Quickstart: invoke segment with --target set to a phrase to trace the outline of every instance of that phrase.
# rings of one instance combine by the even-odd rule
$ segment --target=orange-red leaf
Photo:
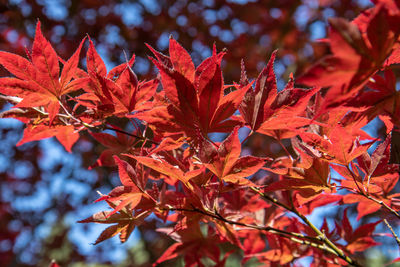
[[[113,156],[114,159],[117,164],[118,167],[119,175],[121,182],[124,186],[128,186],[137,187],[137,184],[135,180],[137,175],[135,171],[131,165],[125,161],[120,159],[118,156]]]
[[[97,52],[91,39],[89,37],[89,49],[88,49],[86,57],[87,65],[88,72],[93,72],[94,74],[98,74],[103,77],[107,75],[107,71],[104,62],[101,58]]]
[[[79,133],[75,132],[74,126],[56,126],[48,127],[50,126],[41,125],[35,126],[29,125],[24,131],[24,135],[22,139],[17,143],[17,147],[25,143],[33,141],[37,141],[43,139],[55,136],[63,145],[68,152],[70,152],[73,145],[79,138]]]
[[[77,49],[64,65],[61,74],[60,78],[61,88],[65,88],[68,83],[70,82],[73,77],[75,77],[79,61],[79,58],[82,46],[86,39],[86,36],[81,42],[78,48]]]
[[[32,54],[32,61],[35,66],[40,74],[40,82],[45,83],[45,85],[54,95],[58,95],[60,87],[59,80],[59,71],[60,73],[58,57],[55,51],[49,42],[46,40],[41,31],[40,25],[41,25],[39,20],[36,27],[35,38],[33,43]]]
[[[169,49],[170,59],[172,63],[174,69],[184,76],[187,79],[191,82],[193,82],[194,78],[195,68],[193,63],[189,54],[177,41],[172,38],[170,38],[169,43]]]
[[[174,179],[182,181],[187,186],[188,182],[185,178],[183,171],[178,168],[173,166],[165,161],[161,159],[157,159],[148,157],[135,156],[131,158],[133,158],[137,160],[140,163],[162,174],[169,176]]]
[[[251,175],[258,171],[265,163],[265,159],[250,156],[240,157],[241,149],[241,144],[238,135],[238,127],[236,127],[231,135],[230,135],[221,143],[217,149],[207,140],[203,140],[200,150],[200,158],[206,167],[218,177],[225,181],[240,184],[245,184],[249,185],[253,183],[243,178]]]

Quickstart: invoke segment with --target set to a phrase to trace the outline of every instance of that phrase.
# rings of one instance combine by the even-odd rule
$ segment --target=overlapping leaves
[[[225,85],[221,64],[225,51],[218,53],[215,45],[211,56],[196,67],[187,51],[174,38],[169,40],[169,57],[149,47],[154,56],[151,60],[159,71],[159,78],[141,82],[132,69],[135,57],[108,71],[90,38],[86,58],[86,71],[78,68],[79,56],[84,39],[68,62],[60,59],[37,25],[33,48],[27,59],[5,52],[0,52],[0,63],[16,77],[0,79],[0,92],[16,104],[15,112],[8,113],[26,123],[25,135],[19,144],[54,136],[70,151],[83,129],[89,129],[91,136],[107,148],[94,166],[117,166],[121,184],[97,200],[107,202],[111,210],[98,213],[80,222],[111,224],[98,238],[95,245],[120,233],[120,241],[125,242],[136,226],[143,225],[151,214],[172,225],[166,232],[176,241],[159,259],[157,264],[182,255],[187,264],[201,264],[201,257],[207,256],[218,265],[224,265],[229,255],[220,256],[220,244],[229,243],[265,265],[289,264],[299,257],[314,255],[314,264],[353,263],[346,256],[379,244],[372,238],[375,227],[380,221],[355,228],[351,226],[347,209],[335,230],[329,230],[326,220],[321,228],[314,227],[303,214],[310,214],[315,208],[334,203],[357,205],[358,219],[383,209],[398,217],[398,194],[394,192],[398,181],[398,165],[389,163],[390,136],[372,152],[367,152],[375,141],[360,129],[368,122],[381,115],[389,131],[399,126],[398,93],[396,89],[396,77],[389,67],[398,62],[399,7],[390,1],[378,1],[377,5],[352,22],[332,18],[328,41],[332,53],[313,66],[301,79],[302,83],[315,87],[311,89],[296,88],[292,74],[285,89],[278,91],[274,69],[275,52],[253,83],[247,78],[243,62],[240,83]],[[245,150],[239,139],[239,127],[250,127],[249,141],[255,132],[270,136],[278,140],[292,138],[290,148],[283,147],[287,156],[256,157],[247,154],[254,152],[249,148]],[[135,131],[109,126],[111,121],[124,123],[129,120]],[[222,142],[215,142],[212,133],[228,133]],[[331,177],[333,168],[341,177]],[[383,76],[376,72],[385,67]],[[336,189],[346,193],[335,195]],[[255,240],[255,248],[248,239]]]

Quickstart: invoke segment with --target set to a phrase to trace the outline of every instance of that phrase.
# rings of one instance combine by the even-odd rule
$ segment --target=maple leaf
[[[154,205],[154,199],[143,189],[146,185],[146,181],[141,180],[137,177],[137,173],[131,165],[125,161],[120,159],[116,156],[114,156],[114,159],[118,168],[119,175],[122,185],[114,188],[108,195],[104,195],[95,201],[98,202],[104,200],[108,203],[112,203],[114,210],[108,214],[109,216],[114,214],[119,211],[125,208],[132,210],[141,202],[142,198],[147,199],[153,200]]]
[[[359,70],[358,66],[363,59],[362,55],[359,53],[365,53],[366,48],[361,33],[356,25],[341,18],[329,19],[330,24],[329,41],[330,47],[333,55],[329,55],[323,58],[313,66],[302,76],[298,80],[298,82],[315,86],[325,87],[332,86],[344,86],[348,87]]]
[[[217,263],[220,262],[220,250],[217,244],[222,243],[218,236],[214,234],[211,228],[208,228],[207,236],[203,235],[198,224],[193,224],[188,228],[183,229],[171,233],[170,229],[162,229],[163,232],[170,232],[169,236],[178,242],[168,248],[153,265],[153,267],[165,261],[175,258],[179,256],[184,256],[185,264],[189,266],[194,266],[194,263],[201,264],[201,259],[205,256],[209,257],[212,260]]]
[[[298,132],[298,134],[302,140],[299,144],[300,147],[312,157],[318,157],[332,163],[336,163],[346,165],[350,163],[351,161],[367,151],[371,144],[371,141],[364,144],[359,144],[356,137],[355,137],[345,128],[337,124],[329,133],[329,136],[325,136],[323,137],[315,133],[309,132]]]
[[[367,215],[371,214],[379,210],[382,206],[374,201],[370,200],[363,196],[358,194],[354,194],[350,193],[343,196],[343,203],[348,204],[352,204],[357,203],[357,220],[359,220],[363,217]]]
[[[153,109],[137,115],[136,117],[145,121],[160,131],[172,133],[184,132],[189,138],[194,138],[198,135],[196,131],[200,131],[204,136],[211,132],[229,132],[237,125],[241,124],[238,119],[232,116],[237,109],[243,96],[250,85],[246,87],[241,87],[225,96],[224,93],[224,83],[221,68],[221,62],[224,52],[218,54],[214,45],[212,56],[206,59],[195,69],[189,54],[178,42],[171,38],[169,48],[170,57],[163,55],[152,48],[148,46],[157,59],[151,58],[152,62],[156,65],[160,73],[162,86],[168,102],[158,106]]]
[[[286,172],[282,172],[282,163],[285,164],[285,162],[276,161],[272,165],[268,170],[275,172],[274,169],[277,165],[280,165],[277,173],[284,175],[285,178],[268,185],[265,189],[266,192],[272,192],[278,190],[298,190],[301,196],[307,198],[311,197],[318,194],[324,190],[330,192],[334,189],[333,185],[329,183],[330,178],[330,174],[329,163],[317,158],[311,159],[312,163],[310,166],[305,165],[293,166],[291,160],[290,162],[286,162],[287,167]]]
[[[28,142],[41,140],[55,136],[57,139],[64,147],[68,152],[71,152],[73,146],[79,138],[79,134],[77,130],[75,130],[74,126],[70,125],[66,125],[48,126],[41,124],[37,125],[33,125],[29,124],[25,129],[22,139],[17,143],[17,147],[18,146],[22,145]]]
[[[321,112],[324,108],[324,100],[320,91],[315,96],[313,102],[307,108],[307,117],[313,118],[318,122],[314,124],[316,125],[311,125],[306,131],[314,133],[324,137],[331,135],[331,131],[335,129],[339,124],[347,134],[359,139],[360,140],[370,140],[375,138],[372,137],[361,129],[369,122],[365,117],[356,115],[361,111],[365,111],[365,109],[361,107],[355,112],[349,112],[349,110],[356,110],[353,108],[351,108],[344,105],[340,107],[331,108],[328,112],[322,114]]]
[[[130,60],[113,68],[108,73],[104,62],[96,50],[92,41],[89,38],[89,48],[87,52],[87,66],[88,74],[84,79],[84,88],[87,93],[77,98],[82,101],[90,101],[95,103],[94,107],[103,114],[109,115],[109,113],[121,116],[132,112],[150,108],[152,106],[149,101],[154,95],[158,85],[158,81],[154,79],[149,81],[138,81],[137,77],[131,68],[135,60],[135,55],[132,55]]]
[[[252,175],[258,171],[265,163],[266,159],[249,156],[239,157],[241,152],[241,144],[238,135],[238,127],[236,127],[230,135],[219,145],[218,149],[212,144],[208,140],[204,140],[200,148],[199,156],[205,166],[219,178],[223,181],[228,182],[245,185],[253,185],[253,183],[247,179],[244,178]]]
[[[136,186],[118,186],[113,189],[108,195],[103,196],[96,200],[96,202],[102,201],[105,200],[108,202],[117,203],[114,208],[114,209],[109,215],[109,216],[121,210],[126,207],[129,207],[130,209],[134,209],[140,202],[142,198],[143,194],[141,190]]]
[[[389,195],[390,193],[398,182],[399,176],[398,172],[399,168],[398,164],[389,164],[390,146],[391,139],[389,135],[384,142],[380,143],[370,157],[368,153],[364,153],[357,158],[358,165],[352,165],[351,173],[347,168],[339,166],[333,166],[334,169],[342,175],[346,179],[341,181],[342,186],[350,190],[354,188],[358,190],[361,189],[363,194],[367,194],[382,202],[386,205],[390,207],[392,203],[392,199],[398,195],[396,194]],[[364,195],[351,192],[343,196],[343,203],[350,204],[357,202],[358,220],[367,215],[377,211],[383,206],[378,203],[368,198]],[[357,170],[362,170],[364,173],[364,179],[362,179],[362,174]]]
[[[77,69],[80,51],[85,39],[82,40],[77,50],[69,60],[65,63],[60,76],[59,58],[50,43],[46,40],[41,31],[40,26],[40,21],[38,21],[31,56],[31,61],[17,55],[5,52],[0,52],[0,64],[4,66],[8,71],[15,75],[16,78],[0,78],[0,93],[7,95],[20,97],[23,99],[15,106],[22,108],[44,106],[48,112],[50,125],[59,112],[61,97],[66,94],[80,89],[79,80],[71,80]]]
[[[33,44],[32,53],[29,58],[30,60],[24,58],[17,55],[5,52],[0,52],[0,64],[13,74],[16,78],[0,78],[0,93],[10,96],[15,96],[20,99],[14,108],[35,108],[43,106],[47,112],[35,110],[40,116],[44,117],[39,120],[30,112],[21,116],[18,115],[15,117],[27,123],[35,118],[35,125],[29,123],[24,132],[24,136],[18,144],[18,146],[30,141],[39,140],[54,136],[60,141],[69,153],[73,145],[79,138],[78,130],[75,130],[74,126],[63,123],[55,120],[60,108],[60,104],[63,100],[62,97],[67,94],[81,88],[79,79],[72,80],[78,68],[79,56],[85,37],[81,42],[77,50],[67,62],[62,61],[64,65],[60,76],[59,58],[50,43],[46,40],[41,31],[40,22],[37,22],[35,37]],[[42,116],[45,113],[46,117]]]
[[[281,179],[270,184],[265,189],[266,192],[272,192],[278,190],[297,190],[296,198],[300,207],[306,210],[308,207],[312,211],[315,207],[340,200],[342,198],[330,194],[336,191],[335,184],[331,182],[329,163],[319,157],[311,156],[306,152],[297,138],[292,138],[292,146],[298,154],[298,158],[294,160],[290,157],[285,157],[277,158],[269,167],[264,169],[280,175]],[[323,191],[329,194],[319,194]],[[307,208],[303,204],[308,204]]]
[[[254,90],[250,87],[246,93],[242,102],[239,107],[239,109],[246,124],[254,131],[274,137],[278,139],[291,137],[297,134],[293,130],[311,123],[310,119],[301,116],[304,112],[310,98],[315,94],[318,89],[306,89],[294,88],[294,82],[292,74],[287,85],[282,91],[278,92],[277,87],[275,74],[273,68],[275,57],[277,51],[274,51],[266,67],[262,70],[257,79]],[[245,77],[244,67],[242,67],[242,81],[243,85],[248,85],[247,77]]]
[[[94,168],[98,166],[113,166],[114,164],[113,155],[121,155],[122,153],[126,153],[130,151],[133,147],[139,141],[136,137],[129,136],[118,131],[116,131],[116,136],[106,133],[96,133],[92,132],[90,133],[94,139],[106,147],[107,149],[102,152],[99,157],[94,164],[90,166],[90,169]],[[113,128],[119,130],[118,127],[113,126]]]
[[[330,19],[330,26],[329,42],[332,54],[324,57],[307,71],[299,80],[300,83],[314,86],[331,87],[325,96],[324,107],[319,115],[325,112],[330,108],[339,106],[343,103],[351,99],[363,88],[369,77],[377,72],[391,53],[394,45],[400,33],[400,29],[394,21],[398,21],[399,17],[399,12],[392,11],[394,5],[390,5],[390,1],[382,1],[374,8],[369,12],[363,14],[361,19],[349,22],[341,18],[334,18]]]
[[[296,195],[296,199],[299,206],[297,209],[303,214],[311,214],[315,208],[322,207],[326,205],[336,203],[334,202],[339,202],[344,197],[341,195],[335,195],[331,193],[321,193],[323,194],[314,195],[313,197],[303,198],[300,194]]]
[[[384,71],[384,76],[377,74],[370,79],[365,89],[364,89],[347,104],[350,107],[357,106],[365,109],[359,113],[358,111],[359,116],[366,117],[370,121],[379,116],[387,116],[390,118],[390,122],[395,125],[400,125],[399,116],[400,118],[400,92],[396,90],[396,78],[392,70],[388,69]]]
[[[399,164],[390,164],[390,154],[392,137],[390,133],[383,142],[377,146],[373,153],[370,155],[367,153],[363,153],[357,160],[360,166],[371,180],[374,177],[379,177],[384,175],[393,173],[397,173],[399,169]],[[388,192],[394,187],[391,186],[386,193],[390,193]]]
[[[382,221],[378,221],[374,223],[369,223],[361,226],[354,230],[349,221],[347,214],[347,208],[344,212],[343,218],[341,222],[341,227],[338,225],[341,230],[342,238],[347,242],[346,249],[352,253],[366,250],[368,248],[379,244],[371,237],[372,234],[375,229],[376,225]]]
[[[106,147],[94,166],[117,166],[121,185],[96,201],[104,200],[113,210],[98,213],[80,222],[110,224],[96,240],[95,245],[119,234],[121,242],[125,242],[136,226],[140,225],[151,214],[171,225],[171,229],[157,229],[172,237],[177,243],[168,248],[155,264],[180,256],[184,258],[186,266],[204,265],[203,257],[208,257],[218,266],[224,266],[231,251],[221,255],[219,244],[229,242],[244,252],[244,262],[251,257],[268,266],[295,265],[297,258],[313,256],[311,266],[358,265],[348,254],[361,252],[379,244],[372,239],[377,222],[353,228],[345,210],[342,220],[331,231],[325,218],[320,231],[305,217],[315,209],[332,203],[357,205],[357,220],[384,207],[395,214],[399,206],[397,187],[399,166],[390,162],[390,145],[400,124],[399,94],[396,88],[396,77],[388,66],[399,62],[400,5],[392,0],[376,0],[376,5],[351,22],[331,18],[329,43],[332,54],[323,58],[299,80],[315,89],[296,88],[292,74],[283,91],[278,91],[274,69],[275,51],[253,85],[246,76],[243,62],[240,83],[225,85],[221,65],[225,51],[217,53],[215,46],[210,57],[196,67],[189,53],[174,39],[169,40],[169,57],[149,47],[155,58],[151,59],[159,71],[159,78],[140,82],[132,69],[135,56],[108,72],[90,37],[86,57],[87,73],[78,68],[79,54],[85,38],[68,62],[60,59],[42,33],[38,22],[32,53],[26,58],[0,51],[0,63],[16,77],[0,79],[0,98],[16,104],[16,108],[0,115],[17,118],[28,125],[19,144],[54,136],[70,151],[84,125],[91,128],[93,138]],[[259,180],[260,169],[271,159],[240,155],[269,151],[256,145],[242,149],[237,130],[246,125],[252,131],[278,139],[293,138],[287,157],[276,158],[266,169],[269,173]],[[360,128],[378,116],[385,122],[388,136],[370,155],[367,151],[375,140]],[[144,137],[106,126],[109,121],[122,126],[131,117],[141,119],[150,133]],[[337,180],[344,195],[334,195],[336,187],[331,181],[331,168],[342,176]],[[229,133],[223,142],[214,143],[208,135],[215,132]],[[98,131],[104,128],[116,131],[116,136]],[[157,227],[147,219],[145,229]],[[276,199],[268,196],[265,192],[275,192]],[[148,179],[157,180],[147,189]],[[260,189],[252,188],[257,178],[257,187],[267,184]],[[156,93],[160,81],[163,89]]]
[[[260,253],[254,254],[261,262],[266,263],[276,262],[281,266],[289,263],[294,260],[294,255],[293,251],[297,251],[299,249],[296,245],[292,244],[286,239],[276,236],[266,235],[267,237],[270,248],[268,251]]]
[[[92,223],[109,224],[113,224],[105,229],[99,236],[95,241],[94,245],[98,244],[118,234],[121,242],[122,243],[126,242],[136,226],[141,225],[149,214],[148,212],[143,212],[136,216],[134,216],[131,214],[123,212],[117,213],[113,213],[110,211],[103,211],[95,214],[83,220],[78,221],[78,223]]]
[[[139,174],[141,173],[137,173],[133,167],[127,162],[123,160],[122,160],[117,156],[113,156],[115,162],[118,167],[119,174],[121,182],[124,186],[130,187],[134,187],[136,191],[138,188],[141,192],[145,193],[144,189],[147,181],[139,179]]]
[[[192,185],[188,182],[192,177],[191,178],[190,172],[186,173],[179,168],[169,163],[161,157],[154,155],[150,157],[140,156],[138,156],[126,155],[136,160],[141,164],[154,170],[162,174],[167,176],[173,180],[173,185],[177,181],[181,181],[187,188],[192,189]]]

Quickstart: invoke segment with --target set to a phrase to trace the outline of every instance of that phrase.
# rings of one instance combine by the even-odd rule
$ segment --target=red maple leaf
[[[318,134],[311,132],[298,132],[300,137],[303,141],[298,144],[302,149],[312,157],[317,157],[325,160],[329,162],[346,165],[350,163],[351,161],[367,151],[371,144],[371,142],[360,144],[357,139],[348,129],[341,126],[340,124],[331,129],[328,136],[321,136]]]
[[[68,152],[71,152],[72,147],[79,138],[79,134],[77,130],[75,130],[74,126],[70,125],[59,125],[55,126],[39,125],[33,125],[29,124],[24,131],[23,137],[17,144],[17,146],[24,144],[28,142],[41,140],[44,139],[55,136],[57,139],[64,147]]]
[[[397,6],[392,4],[391,1],[382,1],[374,8],[369,11],[362,14],[359,18],[352,22],[349,22],[341,18],[336,18],[330,19],[330,26],[329,42],[332,54],[324,57],[307,71],[303,76],[299,78],[299,82],[312,86],[331,87],[325,96],[324,107],[318,115],[322,114],[332,107],[336,107],[352,99],[363,87],[371,76],[377,72],[381,67],[383,63],[390,55],[400,33],[400,29],[397,22],[400,17]]]
[[[113,212],[111,211],[103,211],[95,214],[85,219],[77,222],[80,223],[92,223],[109,224],[113,224],[105,229],[99,236],[95,241],[94,245],[98,244],[118,234],[121,242],[122,243],[126,242],[129,237],[135,228],[137,226],[143,224],[144,220],[149,214],[148,212],[143,212],[135,216],[128,212],[122,212],[110,214]],[[110,206],[114,206],[111,203]]]
[[[398,182],[399,176],[398,172],[399,168],[398,164],[389,164],[390,146],[391,139],[389,135],[384,142],[379,145],[371,155],[365,152],[357,158],[358,165],[352,164],[351,170],[348,169],[342,166],[333,166],[333,168],[341,174],[345,179],[341,181],[341,185],[349,190],[362,191],[357,193],[351,192],[343,196],[343,203],[350,204],[357,203],[357,208],[358,214],[357,219],[377,211],[383,206],[376,201],[380,201],[390,207],[393,201],[399,194],[390,194]],[[375,201],[365,196],[368,195],[377,200]]]
[[[29,60],[14,54],[0,51],[0,64],[15,76],[15,78],[0,78],[0,93],[7,95],[19,97],[23,99],[15,107],[28,108],[43,106],[47,110],[49,118],[50,125],[59,112],[61,97],[66,94],[75,91],[81,88],[79,79],[70,81],[75,75],[78,66],[80,50],[85,39],[82,40],[77,50],[69,60],[65,62],[60,76],[59,58],[52,46],[45,38],[42,33],[40,27],[40,22],[38,22],[36,28],[36,32],[31,55]]]
[[[247,179],[244,178],[252,175],[258,171],[265,163],[266,159],[249,156],[240,157],[241,149],[241,144],[238,135],[238,127],[236,127],[232,133],[217,148],[207,140],[203,141],[200,147],[200,158],[205,166],[219,178],[223,181],[228,182],[245,185],[253,185],[253,183]]]
[[[339,230],[343,239],[347,242],[346,249],[352,253],[363,251],[370,247],[378,245],[378,243],[371,236],[377,224],[378,224],[382,221],[378,221],[374,223],[370,223],[359,226],[357,229],[353,230],[353,229],[347,215],[347,208],[344,212],[343,218],[340,225],[336,223],[336,226],[341,230]]]
[[[400,92],[396,90],[396,78],[392,70],[388,69],[384,71],[384,75],[377,74],[372,77],[365,88],[347,104],[350,107],[357,106],[363,109],[361,112],[354,111],[350,120],[357,120],[357,117],[367,117],[368,121],[370,121],[378,116],[384,117],[385,116],[389,118],[388,122],[390,122],[395,125],[400,125]],[[392,126],[388,128],[394,127]]]
[[[268,185],[265,189],[266,192],[272,192],[278,190],[297,190],[303,198],[309,198],[319,194],[323,191],[331,192],[334,191],[334,185],[330,183],[330,174],[329,163],[317,158],[311,158],[311,164],[294,164],[291,160],[284,158],[274,162],[268,170],[283,175],[285,178]]]
[[[94,168],[98,166],[113,166],[115,163],[113,157],[115,155],[119,156],[123,153],[126,153],[133,149],[133,146],[139,142],[140,140],[136,138],[122,133],[116,130],[116,136],[106,133],[93,133],[95,132],[90,133],[94,139],[106,147],[107,149],[102,152],[99,157],[96,161],[96,163],[91,166],[90,165],[90,169]],[[111,127],[117,130],[121,130],[117,127],[113,126]],[[134,135],[136,132],[133,132]]]
[[[146,112],[137,115],[137,117],[145,121],[160,131],[172,133],[180,132],[184,132],[188,137],[193,138],[197,136],[197,131],[199,131],[205,136],[211,132],[228,132],[232,130],[235,125],[241,124],[237,119],[232,119],[232,116],[237,109],[240,103],[242,98],[248,87],[241,87],[225,96],[224,93],[224,85],[221,68],[221,62],[224,52],[217,54],[214,46],[212,57],[205,59],[196,69],[187,51],[171,38],[170,41],[169,51],[170,57],[161,54],[149,46],[156,58],[152,60],[159,70],[161,77],[161,82],[168,102],[161,104]]]
[[[163,254],[153,265],[154,266],[168,260],[181,256],[185,257],[185,263],[189,266],[195,266],[196,263],[201,265],[201,257],[202,259],[205,255],[216,263],[220,263],[220,249],[216,244],[223,243],[219,237],[213,233],[214,231],[209,226],[207,236],[203,235],[198,224],[193,224],[188,228],[184,229],[174,232],[169,229],[158,229],[164,232],[168,232],[170,237],[174,239],[178,243],[175,243],[168,248]]]
[[[294,88],[294,82],[292,74],[287,86],[282,91],[278,92],[275,74],[273,69],[273,65],[277,51],[274,51],[266,67],[262,70],[257,79],[254,90],[251,88],[247,91],[242,102],[239,107],[242,117],[251,130],[274,137],[278,139],[289,138],[296,135],[294,130],[300,127],[311,124],[311,120],[302,116],[311,97],[315,94],[318,89],[306,89]],[[242,76],[241,80],[242,86],[248,86],[249,84],[242,64]]]
[[[104,200],[108,203],[112,203],[114,210],[107,215],[110,216],[126,208],[132,210],[141,203],[142,198],[153,200],[151,196],[144,190],[145,182],[138,178],[135,170],[130,164],[125,161],[120,159],[116,156],[113,157],[118,167],[119,176],[122,184],[122,186],[115,187],[108,195],[104,195],[95,201],[98,202]]]
[[[113,114],[121,116],[132,112],[150,108],[151,104],[148,100],[152,98],[157,88],[158,84],[158,80],[142,81],[138,81],[137,77],[131,68],[134,63],[135,57],[133,54],[130,60],[115,67],[107,73],[105,64],[97,52],[92,41],[89,38],[89,48],[87,52],[87,65],[88,75],[84,78],[83,87],[87,93],[83,95],[79,96],[78,100],[82,101],[83,105],[88,106],[87,103],[93,102],[92,108],[96,109],[102,114],[107,116]]]

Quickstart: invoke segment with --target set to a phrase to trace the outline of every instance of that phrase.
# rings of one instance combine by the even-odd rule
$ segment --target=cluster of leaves
[[[398,220],[400,205],[396,188],[399,176],[399,166],[390,159],[391,132],[400,126],[400,109],[392,65],[399,63],[400,6],[393,1],[378,1],[374,7],[365,11],[351,22],[341,19],[331,19],[328,43],[332,53],[316,63],[297,81],[311,89],[297,88],[292,74],[284,90],[278,90],[273,67],[276,51],[256,79],[248,78],[242,62],[240,82],[225,84],[220,63],[227,51],[218,52],[214,45],[213,54],[196,67],[187,51],[171,37],[169,41],[169,57],[148,46],[155,58],[150,58],[159,71],[159,77],[146,81],[139,80],[132,69],[134,57],[108,71],[89,37],[83,39],[75,53],[66,61],[60,58],[42,33],[38,22],[32,52],[27,51],[27,58],[0,51],[0,64],[15,76],[0,79],[0,96],[15,104],[13,108],[1,115],[18,119],[27,124],[20,144],[55,136],[69,152],[78,139],[80,131],[86,131],[107,148],[91,167],[117,166],[121,185],[96,200],[106,202],[112,209],[98,213],[80,222],[110,224],[96,240],[95,244],[117,235],[124,243],[136,227],[145,224],[148,216],[156,216],[167,228],[154,229],[167,234],[176,241],[154,264],[182,256],[188,266],[201,265],[206,256],[218,266],[223,266],[229,255],[236,250],[243,251],[243,263],[254,257],[261,263],[275,265],[290,265],[302,258],[312,256],[314,266],[359,265],[357,253],[380,244],[373,239],[376,225],[391,218]],[[336,221],[334,229],[326,220],[320,229],[307,218],[319,206],[357,204],[357,220],[376,212],[382,219],[353,229],[345,209],[341,221]],[[254,135],[273,137],[288,154],[280,157],[272,154],[256,157],[242,152],[242,144]],[[376,140],[360,129],[378,116],[387,127],[387,137],[373,150]],[[79,67],[80,52],[85,42],[89,43],[86,56],[86,71]],[[130,121],[135,131],[127,131],[112,124],[117,120]],[[215,133],[226,134],[226,139],[219,143],[212,139]],[[248,135],[241,143],[238,129],[248,129]],[[232,252],[221,251],[222,244],[232,244]],[[388,235],[400,241],[389,226]]]

